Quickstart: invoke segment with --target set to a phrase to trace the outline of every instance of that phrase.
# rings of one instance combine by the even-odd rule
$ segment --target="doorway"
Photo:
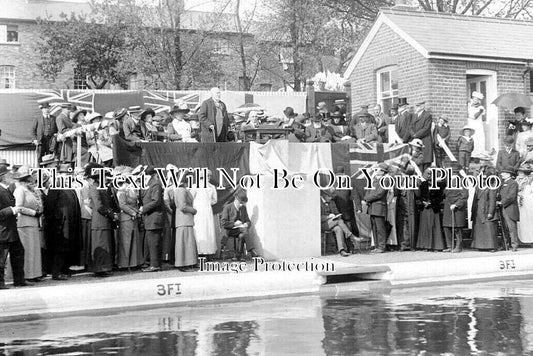
[[[490,152],[494,148],[499,150],[498,129],[498,108],[491,103],[497,98],[497,91],[496,72],[485,70],[467,70],[466,83],[467,81],[467,94],[466,92],[468,106],[473,92],[477,91],[483,94],[482,104],[486,111],[482,118],[485,140],[485,145],[484,150]]]

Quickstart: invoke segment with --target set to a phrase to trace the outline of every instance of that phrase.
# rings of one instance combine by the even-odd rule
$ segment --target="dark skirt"
[[[473,239],[471,247],[477,249],[485,249],[490,250],[498,248],[498,234],[497,221],[487,221],[483,222],[481,214],[477,214],[472,228]]]
[[[91,258],[90,271],[95,273],[100,272],[107,272],[112,271],[113,265],[113,238],[114,238],[112,229],[108,229],[104,230],[91,230]]]
[[[175,239],[175,229],[172,228],[173,224],[172,219],[172,214],[166,214],[165,226],[163,230],[162,241],[162,261],[174,261]]]
[[[443,250],[444,248],[444,241],[441,227],[440,218],[439,214],[434,212],[432,208],[427,208],[421,211],[420,218],[420,223],[419,228],[416,248],[420,249]]]
[[[91,236],[91,219],[81,219],[81,232],[82,240],[81,238],[80,259],[80,266],[89,266],[91,259],[91,242],[90,244]]]
[[[193,226],[186,226],[182,227],[177,227],[176,230],[175,260],[175,267],[183,267],[187,266],[196,265],[198,261],[198,256],[195,236]]]
[[[119,230],[117,247],[118,247],[117,255],[118,259],[117,264],[119,268],[134,267],[141,265],[143,263],[142,248],[142,243],[138,227],[138,221],[129,219],[121,221]]]

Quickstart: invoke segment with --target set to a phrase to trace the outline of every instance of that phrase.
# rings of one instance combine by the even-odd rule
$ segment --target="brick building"
[[[500,147],[510,113],[491,104],[499,95],[510,92],[532,94],[533,47],[527,45],[533,37],[533,22],[417,11],[407,8],[383,9],[346,71],[344,76],[350,80],[352,109],[358,108],[362,104],[381,103],[386,110],[400,97],[406,97],[411,104],[424,100],[428,109],[435,115],[449,118],[452,131],[452,142],[458,135],[458,131],[467,123],[467,105],[472,92],[477,90],[486,95],[483,104],[487,110],[485,125],[486,150]]]
[[[89,0],[0,0],[0,79],[0,89],[88,89],[83,76],[77,74],[72,66],[66,66],[54,81],[45,80],[36,65],[41,59],[36,45],[40,40],[40,29],[36,19],[40,17],[52,20],[60,20],[60,13],[91,14]],[[221,66],[223,74],[219,77],[213,78],[213,82],[228,90],[243,90],[237,39],[239,35],[235,28],[233,15],[224,13],[217,26],[208,26],[213,30],[211,36],[205,41],[206,45],[211,46]],[[262,67],[255,72],[255,68],[251,68],[255,78],[252,90],[270,91],[284,88],[287,83],[283,80],[287,76],[276,54],[263,58]],[[202,29],[215,15],[198,11],[184,11],[182,18],[182,28],[188,32]],[[131,76],[127,89],[147,89],[142,72]],[[253,32],[245,33],[245,46],[258,40]],[[107,85],[111,89],[122,89]],[[157,88],[161,89],[175,89],[173,88]]]

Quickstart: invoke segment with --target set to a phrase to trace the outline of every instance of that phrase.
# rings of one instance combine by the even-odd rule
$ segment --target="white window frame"
[[[83,78],[80,74],[76,69],[74,69],[73,80],[73,86],[74,90],[85,90],[90,89],[86,81],[86,78]]]
[[[0,88],[3,89],[12,89],[16,88],[16,70],[15,66],[11,65],[0,65]]]
[[[392,77],[391,72],[396,71],[398,76],[398,65],[391,65],[393,66],[388,66],[380,69],[376,71],[376,81],[377,101],[381,106],[385,113],[385,108],[384,101],[387,100],[392,99],[391,103],[395,101],[398,97],[399,93],[399,88],[395,89],[392,89]],[[381,88],[381,74],[389,72],[389,88]],[[388,93],[385,96],[384,93]]]

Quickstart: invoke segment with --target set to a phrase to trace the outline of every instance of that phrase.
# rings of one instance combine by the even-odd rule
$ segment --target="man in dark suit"
[[[305,142],[333,142],[333,137],[334,135],[333,128],[324,125],[320,116],[316,115],[318,116],[313,117],[311,125],[306,127],[305,132]]]
[[[200,123],[201,133],[200,131],[201,142],[225,142],[229,141],[228,137],[228,133],[230,122],[226,106],[220,99],[221,97],[221,93],[220,89],[215,87],[210,90],[211,97],[202,103],[198,111],[198,115]]]
[[[514,147],[515,140],[512,136],[508,136],[504,138],[504,149],[499,151],[497,157],[496,166],[496,170],[500,173],[504,168],[508,168],[510,167],[516,170],[520,165],[521,161],[520,154]]]
[[[388,115],[382,111],[381,105],[377,104],[374,108],[374,115],[376,123],[376,127],[378,132],[379,138],[378,142],[387,143],[388,141],[388,126],[390,123],[390,119]]]
[[[384,163],[380,163],[378,166],[374,176],[373,183],[374,189],[368,190],[365,195],[361,203],[365,206],[368,206],[368,213],[371,218],[371,223],[376,245],[375,253],[381,253],[385,252],[387,235],[386,223],[387,209],[387,191],[379,183],[379,179],[388,172],[388,165]]]
[[[425,102],[420,102],[416,104],[416,113],[412,116],[410,126],[410,133],[411,139],[418,139],[422,140],[424,146],[423,151],[423,157],[420,169],[423,171],[430,166],[433,160],[433,147],[431,130],[433,121],[432,116],[429,112],[425,110]]]
[[[11,264],[13,272],[14,286],[25,286],[29,284],[25,281],[24,270],[24,248],[20,240],[17,228],[17,215],[20,209],[15,207],[15,198],[8,188],[8,183],[6,180],[6,174],[9,172],[5,166],[0,166],[0,289],[6,289],[5,280],[5,266],[8,254],[10,255]]]
[[[142,205],[140,209],[144,221],[145,235],[145,240],[148,246],[150,262],[150,267],[143,269],[143,272],[155,272],[160,270],[160,250],[162,234],[165,224],[165,219],[166,209],[164,204],[163,189],[162,185],[153,166],[149,166],[144,173],[150,177],[148,184],[147,190],[141,190],[141,197]]]
[[[125,139],[132,142],[139,142],[146,141],[147,133],[146,127],[143,122],[138,115],[142,112],[142,108],[138,106],[128,108],[130,115],[126,117],[123,123],[123,130]]]
[[[455,253],[462,251],[462,228],[468,228],[468,224],[467,220],[468,216],[468,198],[469,194],[467,189],[453,189],[445,188],[444,193],[445,197],[444,202],[443,217],[442,224],[444,231],[447,248],[443,252],[449,252],[451,251]],[[452,172],[457,175],[462,167],[457,163],[452,164]],[[458,237],[452,251],[452,239]]]
[[[251,222],[247,213],[246,204],[248,200],[245,191],[240,191],[236,193],[234,201],[225,205],[221,215],[221,222],[222,226],[226,231],[226,235],[222,237],[221,246],[221,255],[222,255],[227,243],[228,238],[230,237],[239,239],[238,246],[242,246],[242,242],[244,242],[248,251],[252,257],[261,257],[255,250],[255,245],[249,233]],[[240,257],[242,251],[237,251]]]
[[[411,139],[411,133],[410,129],[412,114],[409,112],[407,100],[406,98],[400,98],[398,104],[398,117],[395,123],[395,130],[398,135],[403,141],[404,143],[408,143]]]
[[[50,107],[49,103],[44,103],[40,105],[41,115],[36,118],[32,127],[33,143],[37,148],[37,152],[38,162],[41,162],[43,156],[49,153],[53,153],[56,147],[52,147],[55,140],[52,140],[57,131],[56,118],[52,115],[50,115]]]
[[[518,193],[519,185],[512,177],[516,174],[514,168],[510,167],[505,167],[500,174],[503,181],[499,192],[500,200],[497,205],[501,205],[503,215],[511,240],[512,252],[517,251],[518,243],[518,236],[517,223],[519,220]]]

